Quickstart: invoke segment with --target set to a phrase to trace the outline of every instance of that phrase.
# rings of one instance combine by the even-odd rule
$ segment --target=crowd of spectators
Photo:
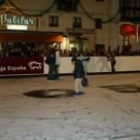
[[[45,49],[44,44],[26,43],[14,43],[14,45],[11,43],[3,43],[2,45],[1,43],[0,50],[0,57],[37,57],[35,56],[39,57],[37,56],[41,57],[45,56]]]
[[[0,56],[1,58],[6,57],[45,57],[49,47],[49,44],[33,43],[4,43],[0,45]],[[115,55],[116,56],[133,56],[140,55],[140,49],[138,50],[132,51],[130,47],[129,46],[127,47],[122,47],[125,48],[121,50],[121,53],[119,47],[115,48],[117,49],[111,50]],[[87,49],[86,53],[90,56],[106,56],[107,52],[110,51],[110,47],[108,47],[108,50],[103,49],[93,50],[88,51]],[[66,57],[71,56],[75,53],[76,49],[74,48],[70,50],[60,50],[60,55]]]

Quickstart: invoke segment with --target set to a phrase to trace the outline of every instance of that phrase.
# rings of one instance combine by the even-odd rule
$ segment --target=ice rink
[[[61,76],[61,79],[55,82],[51,82],[47,81],[45,76],[43,77],[36,77],[14,78],[0,78],[0,140],[140,140],[140,73],[130,73],[128,74],[114,74],[90,75],[88,76],[90,85],[89,87],[85,88],[85,94],[78,96],[74,96],[70,93],[74,88],[74,81],[73,76]]]

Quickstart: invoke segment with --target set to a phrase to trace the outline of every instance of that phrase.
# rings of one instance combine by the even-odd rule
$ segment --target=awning
[[[123,24],[121,25],[120,26],[120,34],[123,35],[136,35],[136,26],[131,24]]]
[[[61,43],[63,40],[63,35],[62,37],[61,33],[55,33],[39,32],[6,32],[0,31],[0,40],[1,44],[3,42],[56,42]]]

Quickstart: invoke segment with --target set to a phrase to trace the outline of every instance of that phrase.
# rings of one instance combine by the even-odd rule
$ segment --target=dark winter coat
[[[77,59],[77,60],[74,61],[74,78],[84,78],[85,76],[84,68],[82,62],[82,61]]]
[[[55,54],[55,50],[53,48],[47,56],[46,59],[46,64],[51,65],[55,65],[56,59]]]

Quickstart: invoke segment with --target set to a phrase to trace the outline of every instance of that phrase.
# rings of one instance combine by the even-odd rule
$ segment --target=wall
[[[115,67],[117,72],[131,72],[140,71],[140,57],[138,56],[127,56],[123,57],[115,57],[116,61],[117,62]],[[91,57],[91,58],[88,64],[88,72],[91,73],[106,73],[111,72],[111,69],[110,62],[106,60],[108,59],[105,57]],[[61,57],[60,73],[63,74],[72,74],[73,70],[73,64],[71,62],[71,57]],[[48,72],[48,67],[45,63],[44,70],[44,74],[47,74]]]
[[[56,31],[60,32],[61,31],[65,33],[67,31],[64,29],[68,28],[72,28],[73,16],[82,17],[82,22],[83,20],[82,27],[82,28],[89,29],[95,29],[95,21],[87,16],[81,8],[82,7],[78,6],[78,11],[74,12],[67,12],[54,10],[50,12],[42,17],[40,22],[40,26],[39,30],[42,31],[44,30],[49,31]],[[94,19],[96,18],[100,18],[104,21],[111,17],[113,15],[110,15],[110,6],[112,6],[112,4],[110,4],[110,0],[106,0],[103,2],[97,2],[94,0],[80,0],[80,1],[86,10]],[[95,44],[105,44],[106,50],[109,44],[110,46],[110,38],[109,34],[111,33],[110,24],[111,23],[106,23],[108,24],[103,24],[103,28],[101,29],[97,29],[95,33],[95,35],[89,36],[88,35],[89,45],[87,46],[92,46],[92,48],[95,47]],[[60,20],[60,26],[59,28],[55,27],[51,27],[51,29],[48,24],[48,18],[50,15],[54,15],[59,16]],[[90,48],[89,48],[90,50],[92,49]]]

